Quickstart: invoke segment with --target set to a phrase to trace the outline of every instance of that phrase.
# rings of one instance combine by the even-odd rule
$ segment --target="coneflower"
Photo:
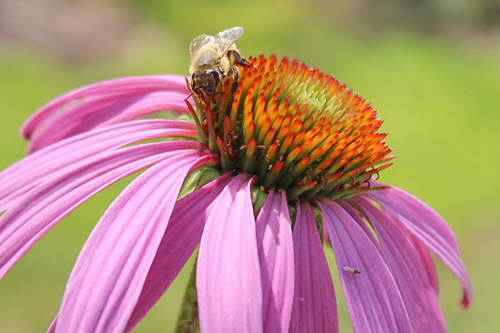
[[[178,331],[187,330],[198,325],[202,332],[338,332],[336,294],[323,246],[326,241],[334,251],[342,288],[355,332],[446,332],[445,321],[439,305],[436,272],[431,255],[438,257],[463,284],[462,306],[470,305],[471,287],[452,231],[440,216],[414,196],[378,181],[379,173],[391,165],[394,157],[384,140],[387,134],[379,132],[382,123],[372,106],[334,78],[299,63],[262,57],[248,59],[251,65],[240,69],[240,79],[234,91],[232,77],[227,77],[223,91],[212,102],[195,93],[191,98],[184,76],[171,75],[124,78],[92,84],[63,95],[38,110],[23,127],[21,135],[30,140],[29,155],[0,174],[0,272],[2,277],[53,226],[95,193],[126,176],[147,168],[113,202],[88,238],[71,273],[59,311],[49,331],[58,332],[128,332],[148,313],[198,247],[194,297],[189,298]],[[194,120],[137,119],[168,110]],[[190,312],[199,318],[184,316]]]

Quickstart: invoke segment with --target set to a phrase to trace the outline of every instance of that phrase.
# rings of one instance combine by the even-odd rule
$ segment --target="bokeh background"
[[[220,1],[194,0],[179,1],[31,0],[0,0],[0,170],[24,157],[26,144],[18,136],[18,128],[35,109],[57,95],[90,82],[124,76],[164,73],[186,74],[190,59],[188,49],[190,41],[199,34],[213,34],[237,24],[245,28],[245,36],[237,43],[243,55],[275,54],[299,60],[337,77],[374,105],[385,122],[383,129],[390,133],[388,141],[398,156],[393,167],[382,173],[381,181],[398,186],[420,197],[443,215],[456,232],[465,263],[470,273],[475,295],[472,307],[464,312],[457,304],[462,294],[457,280],[440,264],[441,301],[451,332],[498,332],[500,328],[500,227],[499,179],[500,153],[500,0],[354,0]],[[46,329],[57,312],[67,278],[81,246],[105,208],[126,184],[126,180],[104,191],[75,211],[38,243],[0,283],[0,332],[40,332]],[[137,328],[135,332],[169,332],[173,330],[189,270],[189,266],[175,282],[165,296]],[[346,309],[341,309],[342,333],[351,331]]]

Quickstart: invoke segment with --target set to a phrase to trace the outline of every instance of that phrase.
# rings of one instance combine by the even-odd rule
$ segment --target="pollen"
[[[372,106],[333,77],[299,63],[285,58],[280,61],[274,56],[267,58],[261,56],[257,58],[249,58],[250,66],[239,66],[239,80],[236,87],[233,77],[227,77],[220,88],[222,92],[213,100],[205,99],[195,96],[197,122],[201,128],[201,140],[207,143],[209,149],[219,154],[221,172],[245,173],[256,176],[258,188],[265,191],[271,189],[286,190],[289,201],[298,198],[309,200],[317,196],[326,196],[333,199],[344,198],[362,192],[382,188],[371,186],[370,181],[382,170],[392,165],[391,149],[385,143],[386,133],[378,132],[384,120],[377,117],[377,113]]]

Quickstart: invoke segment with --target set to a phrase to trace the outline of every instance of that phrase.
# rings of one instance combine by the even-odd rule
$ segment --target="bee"
[[[238,67],[233,66],[234,62],[247,67],[251,64],[246,59],[242,57],[236,47],[235,43],[242,35],[244,31],[242,27],[234,27],[220,32],[214,36],[206,35],[201,35],[195,38],[190,44],[191,62],[189,70],[191,77],[191,88],[193,92],[199,95],[202,93],[210,98],[215,103],[215,94],[223,91],[225,80],[228,76],[232,76],[234,80],[232,88],[235,92],[238,83],[239,75]]]
[[[354,268],[350,267],[346,267],[348,266],[344,267],[343,266],[343,270],[347,272],[354,274],[352,275],[357,275],[361,274],[361,271],[358,270]]]

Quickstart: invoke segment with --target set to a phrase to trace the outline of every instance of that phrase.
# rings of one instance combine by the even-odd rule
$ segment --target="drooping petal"
[[[122,78],[104,81],[87,85],[69,92],[58,97],[43,106],[32,115],[25,123],[21,129],[21,135],[27,139],[33,140],[37,131],[49,126],[53,122],[57,122],[59,118],[69,109],[71,110],[71,103],[78,102],[82,99],[91,98],[108,95],[114,95],[118,101],[123,97],[134,95],[146,94],[158,91],[168,91],[189,94],[185,81],[185,77],[177,75],[157,75],[155,76],[143,76]],[[29,150],[34,151],[35,147]]]
[[[272,190],[266,200],[256,220],[256,230],[262,280],[263,306],[264,332],[288,332],[293,302],[294,286],[294,264],[293,243],[290,216],[289,217],[286,195]]]
[[[207,211],[211,209],[214,201],[229,181],[228,176],[223,176],[210,183],[181,199],[177,202],[172,213],[167,229],[162,239],[154,260],[150,268],[142,291],[136,306],[130,318],[125,331],[127,332],[131,331],[156,303],[168,288],[199,244],[201,239],[206,219]]]
[[[193,142],[172,141],[138,145],[100,154],[69,167],[54,175],[27,193],[12,207],[0,217],[0,277],[4,276],[17,261],[47,232],[57,223],[74,209],[97,192],[120,179],[169,157],[176,155],[185,150],[200,157],[200,144]]]
[[[98,223],[89,237],[81,252],[69,279],[58,316],[55,332],[123,332],[138,299],[148,272],[166,228],[180,188],[188,171],[195,166],[198,157],[194,154],[179,154],[159,163],[142,174],[127,187],[112,204]]]
[[[196,137],[196,130],[194,125],[188,122],[168,120],[141,120],[113,126],[83,134],[52,145],[23,159],[0,173],[0,211],[7,209],[20,197],[47,178],[52,178],[63,171],[65,167],[73,168],[75,164],[94,157],[101,152],[113,150],[120,147],[145,140],[171,136]]]
[[[409,233],[405,230],[390,216],[386,216],[370,202],[360,195],[352,200],[369,220],[377,235],[382,249],[388,264],[398,285],[409,316],[414,332],[434,332],[438,333],[442,332],[446,332],[446,326],[443,314],[440,307],[437,295],[429,278],[425,265],[422,261],[418,251],[414,246],[411,240]],[[349,213],[354,217],[355,211]],[[348,209],[347,204],[343,207]]]
[[[412,234],[407,235],[411,240],[414,247],[419,255],[421,260],[424,265],[427,275],[427,276],[437,295],[439,295],[439,281],[437,273],[436,266],[428,248],[416,237]]]
[[[251,182],[246,175],[238,175],[230,182],[216,200],[213,207],[209,213],[201,241],[197,266],[197,283],[200,326],[202,332],[262,332],[263,328],[262,311],[262,295],[261,276],[257,246],[255,226],[251,197]]]
[[[463,296],[461,303],[463,307],[468,307],[471,301],[472,293],[469,277],[460,256],[456,239],[449,225],[433,210],[427,205],[414,196],[398,188],[393,188],[383,191],[376,191],[365,194],[377,202],[390,213],[425,245],[438,258],[454,273],[462,284],[463,288]]]
[[[335,202],[329,199],[323,198],[318,203],[320,209],[329,232],[332,246],[336,259],[343,290],[353,326],[355,332],[412,332],[407,312],[397,285],[379,247],[370,239],[364,231],[344,209]]]
[[[337,308],[334,288],[329,268],[319,235],[311,206],[307,203],[299,202],[297,206],[297,216],[293,233],[295,264],[295,282],[294,303],[290,326],[290,332],[339,332]]]
[[[66,138],[98,128],[131,120],[148,115],[164,111],[188,112],[185,100],[187,94],[178,92],[160,91],[146,94],[142,93],[129,96],[117,96],[114,94],[89,98],[74,104],[66,109],[54,119],[45,123],[43,127],[37,128],[36,135],[31,137],[31,152],[35,151]]]

